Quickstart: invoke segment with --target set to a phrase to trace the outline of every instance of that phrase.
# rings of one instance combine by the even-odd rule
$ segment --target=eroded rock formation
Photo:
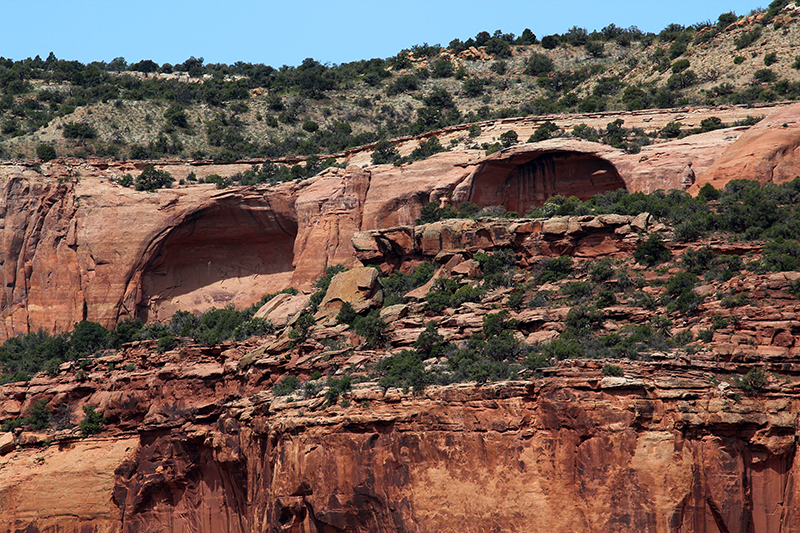
[[[371,368],[389,351],[350,350],[344,342],[355,334],[346,327],[317,324],[312,338],[272,353],[268,348],[284,334],[209,347],[188,343],[162,354],[154,341],[137,342],[78,364],[67,363],[58,375],[0,386],[0,420],[14,419],[42,400],[54,415],[55,429],[0,434],[0,527],[11,531],[85,533],[158,531],[293,532],[555,531],[688,533],[701,532],[795,531],[800,520],[797,441],[800,304],[788,291],[800,274],[788,272],[718,279],[694,290],[707,294],[750,295],[749,304],[730,308],[718,300],[703,301],[691,326],[695,333],[727,318],[713,333],[713,345],[696,352],[651,353],[651,361],[617,361],[623,376],[605,375],[602,360],[570,360],[526,374],[518,381],[431,386],[421,391],[382,387],[371,378]],[[445,221],[417,228],[360,232],[353,243],[377,243],[371,261],[388,264],[393,256],[433,256],[442,263],[457,250],[511,248],[539,259],[555,246],[570,246],[568,252],[586,257],[621,254],[634,236],[659,229],[648,217],[607,215],[530,221]],[[438,318],[437,332],[450,341],[465,341],[483,329],[483,316],[496,311],[514,288],[492,290],[483,301],[451,309]],[[363,379],[343,394],[344,401],[330,402],[323,385],[278,397],[271,387],[289,373],[308,381],[316,372],[339,376],[348,371]],[[569,305],[510,311],[519,326],[514,335],[542,340],[563,329]],[[405,315],[397,309],[388,337],[393,350],[410,346],[425,327],[422,303],[408,303]],[[664,311],[620,304],[606,308],[603,328],[612,333],[626,324],[647,324]],[[366,298],[376,276],[365,267],[340,278],[328,301],[361,291]],[[95,406],[106,422],[102,435],[83,439],[77,426],[85,405]],[[755,368],[766,371],[764,383],[750,393],[736,387],[736,378]],[[595,233],[615,246],[588,248],[580,243]],[[729,243],[706,243],[719,254],[736,252]],[[675,313],[672,333],[688,328]],[[656,297],[666,289],[661,282],[649,288]]]
[[[218,190],[209,185],[194,185],[145,194],[118,186],[112,181],[124,172],[141,172],[141,164],[68,160],[35,167],[8,163],[0,167],[2,243],[0,250],[3,290],[0,302],[0,339],[36,330],[65,331],[84,318],[108,326],[125,317],[138,316],[146,320],[163,320],[179,309],[195,311],[232,304],[240,307],[257,301],[261,295],[290,286],[306,288],[330,265],[359,266],[351,240],[355,232],[410,225],[427,202],[474,202],[482,206],[499,205],[521,214],[555,194],[575,195],[582,199],[623,186],[634,192],[689,187],[703,170],[713,176],[723,162],[711,164],[729,144],[736,153],[761,147],[768,136],[773,175],[787,177],[793,173],[795,116],[800,108],[793,105],[744,134],[740,127],[646,147],[641,154],[627,154],[600,144],[564,139],[515,146],[487,157],[479,150],[443,152],[426,160],[399,167],[384,165],[362,168],[330,169],[310,180],[276,186]],[[246,169],[246,165],[198,167],[197,175],[230,174]],[[188,163],[176,162],[160,165],[180,178],[193,169]],[[718,178],[745,177],[739,171]]]
[[[742,134],[740,138],[727,149],[699,178],[692,192],[698,191],[700,187],[708,183],[719,189],[732,179],[753,179],[763,184],[770,183],[783,183],[800,176],[800,106],[793,105],[770,115]]]
[[[0,526],[14,530],[79,532],[298,531],[508,531],[791,532],[798,522],[796,420],[799,406],[793,385],[775,383],[757,398],[734,398],[697,366],[669,363],[628,366],[625,378],[602,377],[599,363],[577,362],[544,379],[478,386],[471,384],[429,388],[423,395],[366,385],[352,390],[349,407],[326,407],[324,398],[289,401],[258,390],[259,372],[237,370],[235,354],[193,354],[167,363],[162,369],[143,370],[100,383],[100,376],[78,387],[56,381],[38,383],[39,399],[60,388],[78,402],[103,400],[110,420],[138,420],[137,433],[77,441],[67,437],[44,449],[22,448],[0,458]],[[26,391],[3,388],[0,393],[24,398]],[[217,388],[218,393],[195,398],[197,391]]]
[[[522,213],[533,207],[540,206],[549,198],[556,195],[573,196],[586,200],[599,193],[625,188],[625,183],[612,163],[604,156],[617,151],[594,143],[562,140],[545,141],[511,148],[488,157],[480,164],[469,182],[468,200],[479,205],[503,205],[507,210]]]

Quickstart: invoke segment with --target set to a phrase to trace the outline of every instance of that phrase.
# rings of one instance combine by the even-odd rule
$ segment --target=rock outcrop
[[[644,213],[636,216],[616,215],[557,217],[546,219],[488,219],[484,220],[450,219],[419,226],[407,226],[356,233],[353,238],[356,256],[365,264],[381,265],[387,270],[423,260],[441,257],[446,260],[454,252],[474,253],[483,250],[511,248],[526,262],[561,255],[588,258],[630,254],[644,234],[657,229],[665,229],[663,225],[655,227],[651,215]]]
[[[233,304],[240,307],[257,301],[264,294],[292,286],[305,289],[330,265],[360,266],[351,238],[356,232],[411,225],[425,204],[469,201],[484,206],[499,205],[521,214],[555,194],[584,197],[621,187],[636,191],[690,187],[699,171],[709,168],[693,190],[704,183],[749,176],[751,166],[736,166],[734,154],[769,147],[770,180],[791,179],[796,165],[795,116],[800,108],[792,105],[748,131],[735,128],[646,147],[641,154],[629,154],[595,143],[564,139],[515,146],[486,157],[482,151],[466,150],[441,153],[411,165],[333,168],[310,180],[273,186],[216,189],[209,185],[189,185],[152,193],[132,191],[113,183],[123,172],[140,173],[142,164],[70,160],[40,165],[5,164],[0,169],[2,241],[0,251],[3,291],[0,300],[0,339],[36,330],[65,331],[84,318],[110,326],[122,318],[136,316],[151,321],[165,320],[177,309],[196,311]],[[198,168],[198,176],[216,172],[229,175],[247,168],[240,164],[223,167]],[[161,166],[178,177],[188,175],[191,165],[176,161]],[[718,154],[734,141],[725,156],[712,165]],[[724,166],[740,170],[718,174]]]
[[[431,386],[418,391],[382,386],[372,377],[377,361],[412,344],[430,318],[415,301],[383,309],[382,316],[392,320],[388,349],[360,350],[347,326],[317,324],[313,336],[292,347],[282,341],[288,328],[266,337],[208,347],[185,340],[177,348],[159,354],[156,341],[142,341],[64,366],[58,374],[0,386],[0,420],[13,420],[41,401],[51,413],[55,428],[39,432],[19,429],[0,435],[0,529],[35,532],[254,531],[444,531],[724,532],[792,531],[800,521],[798,418],[800,411],[800,302],[790,291],[800,272],[724,276],[694,289],[698,294],[748,297],[741,305],[729,306],[715,296],[700,302],[695,317],[675,312],[669,333],[712,331],[713,341],[696,349],[649,353],[649,361],[566,360],[536,371],[526,370],[514,381]],[[378,264],[412,256],[434,257],[447,264],[479,250],[514,248],[523,263],[561,245],[585,256],[624,254],[626,242],[660,228],[645,214],[638,217],[609,215],[541,220],[445,221],[413,229],[373,230],[356,234],[354,246],[375,242],[370,259]],[[501,307],[513,288],[501,288],[437,317],[437,332],[449,341],[467,341],[484,330],[483,318]],[[517,335],[533,340],[548,341],[564,329],[570,307],[565,295],[551,305],[509,311]],[[365,267],[333,279],[328,300],[362,302],[375,295],[375,269]],[[618,332],[626,325],[652,324],[666,313],[622,302],[604,309],[603,331]],[[78,425],[88,404],[105,419],[102,435],[82,438]],[[301,377],[306,387],[281,396],[272,387],[289,375]],[[333,378],[353,375],[353,387],[333,395],[333,383],[311,378],[324,373]],[[748,391],[737,381],[751,370],[761,370],[764,382]],[[644,288],[657,297],[665,292],[668,273],[646,272],[660,281]],[[267,316],[302,295],[280,295],[263,310]],[[594,233],[614,244],[606,249],[589,248],[579,243]],[[708,242],[714,252],[731,254],[737,244]],[[539,286],[555,296],[568,279]],[[613,363],[619,370],[611,376],[603,367]]]
[[[696,193],[704,184],[710,184],[716,188],[722,188],[729,181],[735,179],[748,179],[755,180],[762,184],[787,182],[800,175],[800,106],[794,105],[770,115],[742,134],[740,138],[734,143],[704,172],[700,175],[695,185],[689,192]]]
[[[63,377],[29,387],[0,387],[3,397],[98,404],[111,424],[138,430],[80,440],[66,434],[56,436],[57,446],[21,448],[0,458],[0,526],[13,530],[81,532],[198,531],[483,531],[498,528],[507,531],[606,531],[699,532],[791,531],[798,520],[796,417],[800,407],[795,384],[776,381],[756,397],[739,397],[704,369],[683,361],[627,365],[624,377],[603,377],[598,361],[574,362],[540,379],[481,385],[469,384],[433,387],[420,394],[364,384],[347,393],[350,405],[327,407],[323,397],[287,401],[262,390],[267,368],[237,369],[235,350],[216,354],[166,354],[136,372],[93,373],[88,383],[74,384]]]

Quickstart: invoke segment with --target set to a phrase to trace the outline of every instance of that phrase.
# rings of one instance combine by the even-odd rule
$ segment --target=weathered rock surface
[[[138,435],[120,434],[82,440],[68,438],[46,448],[24,448],[0,459],[0,526],[16,530],[111,531],[419,531],[610,531],[697,532],[793,531],[799,513],[796,421],[800,407],[796,384],[775,382],[760,396],[736,398],[698,368],[663,365],[629,365],[623,378],[602,377],[600,362],[576,362],[543,379],[485,385],[466,384],[430,388],[420,395],[363,384],[348,394],[355,401],[348,407],[325,407],[324,397],[288,402],[260,389],[256,372],[225,364],[215,373],[187,373],[187,357],[158,369],[146,370],[109,380],[98,377],[72,391],[72,402],[93,401],[111,421],[137,421]],[[36,388],[2,387],[0,393],[49,398],[56,382]],[[194,358],[191,365],[209,366]]]
[[[344,303],[350,304],[356,313],[362,313],[373,307],[380,306],[383,300],[378,280],[379,271],[371,267],[359,267],[335,275],[332,279],[325,296],[321,303],[317,318],[334,318],[341,309]]]
[[[650,362],[612,361],[624,371],[622,376],[604,375],[602,360],[568,360],[512,382],[431,386],[420,392],[383,388],[369,378],[371,365],[389,353],[312,340],[271,352],[266,346],[282,341],[278,336],[216,346],[184,345],[163,354],[155,350],[156,341],[135,342],[118,352],[87,359],[82,370],[68,363],[58,376],[40,375],[28,382],[0,386],[0,420],[15,418],[42,399],[57,418],[55,429],[10,435],[15,450],[0,457],[0,530],[73,532],[206,531],[473,531],[704,532],[795,531],[800,510],[797,419],[800,412],[800,302],[786,290],[800,273],[783,272],[710,281],[690,326],[675,312],[675,331],[689,327],[695,332],[713,328],[714,341],[698,352],[654,353]],[[484,316],[501,306],[512,289],[493,289],[482,302],[465,304],[438,317],[438,331],[448,340],[466,340],[482,330]],[[364,379],[343,394],[345,401],[330,406],[323,387],[276,398],[271,386],[290,373],[307,381],[316,371],[340,377],[345,369]],[[465,256],[476,229],[485,229],[497,247],[514,247],[515,221],[453,221],[448,238],[464,251],[435,253],[444,265]],[[540,232],[561,240],[572,233],[651,227],[648,217],[605,216],[550,219]],[[520,336],[544,342],[561,330],[571,308],[565,303],[511,312]],[[384,309],[394,350],[411,345],[426,325],[417,303]],[[605,330],[617,332],[622,324],[646,324],[664,312],[621,304],[606,308]],[[82,439],[77,425],[89,403],[107,420],[102,436]],[[766,381],[758,392],[746,393],[734,381],[755,367],[765,370]],[[748,304],[728,308],[712,294],[749,295]],[[350,334],[345,326],[318,329],[319,339],[338,340]],[[730,250],[728,243],[709,243],[713,250]],[[420,229],[421,237],[434,228],[447,228],[443,223]],[[539,288],[558,292],[560,281]],[[664,283],[646,287],[659,295]]]
[[[499,205],[522,214],[554,193],[582,197],[624,186],[633,191],[687,187],[706,166],[708,177],[695,183],[695,188],[710,180],[718,185],[728,179],[761,175],[761,166],[735,164],[745,152],[765,153],[772,180],[793,179],[797,165],[796,119],[800,105],[788,107],[747,131],[736,128],[647,147],[639,154],[629,155],[600,144],[564,139],[512,147],[487,157],[475,150],[445,152],[411,165],[335,168],[309,180],[272,187],[215,189],[210,185],[193,185],[146,194],[117,186],[112,181],[124,172],[139,173],[141,164],[74,160],[46,163],[38,171],[32,166],[11,163],[0,166],[0,270],[4,287],[0,299],[0,340],[33,330],[66,331],[83,318],[110,326],[123,317],[137,316],[151,321],[168,319],[175,310],[202,311],[212,306],[249,305],[266,293],[292,286],[306,289],[330,265],[358,266],[366,248],[351,239],[357,232],[410,225],[427,202],[475,202],[482,206]],[[213,172],[229,175],[247,168],[240,164],[223,167],[197,167],[200,176]],[[380,242],[408,250],[408,235],[402,229]],[[185,162],[160,165],[180,178],[195,168]],[[608,243],[579,243],[576,249],[601,251]],[[725,157],[711,165],[719,152],[740,135]],[[566,243],[540,253],[560,253]]]
[[[793,105],[770,115],[742,134],[740,138],[734,143],[704,172],[700,175],[694,187],[689,191],[694,193],[707,183],[717,188],[722,188],[731,179],[753,179],[763,184],[770,183],[781,183],[789,181],[800,175],[800,106]]]
[[[609,215],[569,217],[555,217],[548,219],[449,219],[429,224],[368,231],[355,234],[353,240],[356,256],[365,264],[381,265],[385,268],[400,267],[406,263],[433,258],[440,262],[448,262],[455,252],[474,253],[478,251],[509,247],[522,256],[523,261],[536,261],[544,257],[566,254],[582,258],[589,258],[630,253],[643,235],[653,230],[652,218],[647,212],[637,216]]]

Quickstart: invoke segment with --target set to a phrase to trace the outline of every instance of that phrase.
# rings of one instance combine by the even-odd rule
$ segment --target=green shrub
[[[80,423],[80,428],[81,432],[84,437],[102,432],[105,419],[100,414],[95,411],[95,407],[87,404],[82,407],[85,414],[84,418]]]
[[[500,140],[504,148],[507,148],[517,143],[518,141],[518,134],[513,130],[509,130],[500,135]]]
[[[485,287],[492,288],[502,286],[510,286],[513,284],[510,273],[512,270],[516,269],[516,264],[519,259],[517,255],[510,249],[499,250],[488,254],[483,252],[477,252],[473,259],[479,263],[483,277]]]
[[[561,360],[578,358],[582,357],[584,353],[583,349],[577,341],[569,339],[561,339],[559,338],[542,345],[542,352],[545,357],[549,359]]]
[[[601,290],[598,295],[597,299],[596,304],[598,308],[603,308],[615,305],[617,304],[616,296],[614,292],[610,290]]]
[[[424,330],[418,337],[413,346],[419,355],[424,359],[435,357],[441,357],[448,344],[444,342],[444,338],[438,333],[438,327],[436,321],[429,321],[426,325]]]
[[[754,80],[760,83],[770,83],[775,82],[777,78],[777,74],[771,69],[766,68],[756,70],[753,75]]]
[[[664,245],[663,240],[660,234],[653,233],[645,240],[638,243],[634,254],[634,258],[638,263],[653,266],[659,263],[666,261],[671,258],[671,253]]]
[[[364,337],[364,347],[370,349],[384,346],[387,340],[385,334],[388,326],[380,317],[379,310],[373,309],[365,316],[356,316],[353,322],[353,328],[356,333]]]
[[[585,43],[584,47],[587,53],[591,56],[596,58],[603,57],[604,53],[604,43],[600,41],[589,41]]]
[[[620,377],[624,376],[624,371],[620,366],[610,364],[606,364],[602,370],[603,375],[609,376]]]
[[[398,162],[401,157],[394,143],[384,139],[378,141],[371,156],[372,163],[375,165],[382,164],[393,164]]]
[[[49,161],[57,157],[56,149],[52,146],[47,144],[39,144],[36,148],[37,157],[43,161]]]
[[[521,309],[525,298],[525,293],[521,291],[510,293],[506,301],[506,306],[511,309],[517,310]]]
[[[700,275],[716,267],[717,263],[717,259],[716,254],[712,251],[710,247],[706,245],[698,249],[687,249],[681,257],[683,267],[686,271],[696,275]]]
[[[562,293],[578,302],[582,302],[593,294],[594,286],[591,282],[581,281],[577,281],[575,282],[569,282],[562,285],[560,289]]]
[[[760,26],[756,26],[755,28],[750,31],[743,33],[733,41],[736,48],[740,50],[747,47],[753,43],[761,36],[762,30]]]
[[[554,68],[554,64],[552,60],[546,56],[537,53],[533,53],[526,63],[524,72],[528,75],[533,76],[537,76],[551,72]]]
[[[565,324],[567,331],[564,333],[569,337],[577,339],[586,336],[599,329],[602,325],[605,315],[603,311],[598,309],[585,306],[572,307],[565,318]]]
[[[188,118],[182,105],[174,103],[164,112],[165,126],[165,130],[168,134],[176,129],[174,128],[188,129],[189,125]]]
[[[274,385],[272,391],[275,396],[286,396],[290,394],[301,386],[300,380],[295,375],[285,375]]]
[[[353,307],[349,302],[343,302],[342,306],[339,312],[336,317],[337,324],[343,324],[352,325],[355,320],[358,316]]]
[[[399,271],[395,271],[386,277],[380,278],[380,283],[383,288],[384,298],[383,305],[388,306],[403,303],[404,295],[410,291],[419,287],[427,283],[433,275],[436,267],[432,262],[426,261],[418,265],[414,269],[411,274],[405,274]]]
[[[40,431],[47,429],[51,426],[51,415],[49,410],[47,407],[48,402],[45,400],[38,400],[33,402],[27,411],[27,415],[24,419],[24,423],[32,428],[32,429]]]
[[[541,44],[544,49],[554,49],[558,46],[559,42],[559,37],[556,33],[555,35],[549,35],[542,37]]]
[[[349,376],[345,376],[339,379],[335,378],[328,379],[327,386],[329,387],[326,393],[326,398],[328,406],[334,405],[337,401],[340,395],[347,391],[351,390],[352,386],[351,378]]]
[[[423,359],[422,355],[416,351],[410,350],[404,350],[398,354],[386,358],[380,361],[376,367],[377,370],[385,374],[379,382],[382,387],[386,388],[390,387],[409,388],[416,390],[421,390],[431,382],[431,378],[425,371],[422,363]]]
[[[592,263],[589,269],[589,275],[592,281],[596,283],[601,283],[608,280],[613,277],[615,272],[613,266],[612,260],[609,258],[603,258]]]
[[[552,137],[552,135],[561,129],[554,123],[550,121],[547,121],[537,127],[537,128],[527,141],[529,143],[538,142],[546,140]]]
[[[410,161],[424,160],[433,155],[440,152],[445,151],[444,147],[440,144],[438,137],[434,135],[427,140],[420,141],[419,145],[413,150],[409,156]]]
[[[690,314],[695,312],[696,308],[702,300],[693,290],[698,280],[697,276],[688,272],[679,272],[668,279],[666,286],[666,293],[664,297],[664,302],[667,306],[667,312],[678,311]]]
[[[735,379],[733,384],[737,387],[742,389],[747,392],[757,392],[762,390],[767,386],[768,382],[767,375],[763,368],[753,368],[744,376],[740,379]]]
[[[770,271],[779,272],[800,270],[800,248],[796,241],[779,238],[769,242],[764,246],[762,258],[758,264],[759,271]]]
[[[309,338],[311,329],[316,325],[316,321],[313,315],[307,312],[305,312],[299,316],[292,329],[289,333],[289,338],[291,339],[292,345],[300,344]]]
[[[158,338],[157,345],[157,352],[162,353],[169,351],[173,349],[177,346],[177,340],[173,335],[167,334]]]
[[[145,167],[139,176],[135,179],[135,189],[138,191],[146,191],[153,192],[161,188],[170,188],[175,179],[166,171],[159,171],[152,165],[150,165]]]
[[[93,127],[85,123],[68,123],[64,125],[62,135],[63,133],[64,138],[82,140],[93,139],[97,137],[97,132]]]
[[[673,74],[677,74],[689,68],[690,64],[689,59],[682,59],[675,61],[672,65],[672,70]]]
[[[539,283],[544,283],[556,281],[565,278],[571,274],[573,269],[573,261],[571,257],[567,256],[560,256],[556,258],[550,258],[545,261],[543,265],[542,271],[538,278]]]
[[[682,123],[678,122],[668,122],[659,132],[659,136],[666,138],[677,138],[681,133]]]

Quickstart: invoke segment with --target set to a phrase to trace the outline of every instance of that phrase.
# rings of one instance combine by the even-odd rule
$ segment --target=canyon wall
[[[759,145],[758,130],[784,134],[779,152],[788,154],[780,175],[790,175],[798,124],[790,119],[800,106],[786,108],[760,129],[732,128],[644,147],[640,154],[628,154],[604,145],[571,139],[557,139],[516,146],[485,157],[482,151],[458,149],[398,167],[386,165],[329,169],[309,180],[268,187],[237,187],[219,190],[210,185],[182,185],[152,193],[136,191],[119,186],[115,181],[126,172],[137,174],[143,165],[126,162],[66,160],[41,164],[3,164],[0,168],[0,204],[2,295],[0,299],[0,339],[37,330],[65,331],[84,318],[110,327],[120,319],[136,316],[149,321],[162,321],[179,309],[196,311],[232,304],[240,308],[257,301],[262,295],[291,286],[307,289],[328,265],[358,266],[351,240],[356,232],[412,224],[425,204],[472,202],[482,206],[500,205],[521,214],[556,194],[587,197],[625,186],[631,192],[690,188],[700,173],[716,173],[711,167],[728,147]],[[247,169],[247,165],[193,165],[189,162],[166,162],[158,166],[178,177],[216,173],[228,175]],[[766,126],[782,122],[778,132]],[[728,172],[724,180],[744,175]]]
[[[576,362],[537,380],[480,385],[468,384],[428,388],[421,394],[363,384],[348,394],[349,405],[327,406],[324,397],[292,400],[259,390],[254,370],[239,370],[230,353],[213,361],[172,361],[160,370],[144,371],[71,390],[72,405],[97,401],[120,431],[117,435],[82,440],[57,436],[56,445],[21,448],[0,458],[0,526],[13,531],[106,532],[285,531],[298,532],[549,531],[624,532],[797,532],[799,517],[797,430],[798,402],[794,385],[774,383],[757,396],[738,396],[717,383],[700,367],[684,363],[628,364],[625,377],[603,377],[598,362]],[[40,381],[32,396],[46,398],[59,388]],[[9,401],[9,386],[0,391]]]

